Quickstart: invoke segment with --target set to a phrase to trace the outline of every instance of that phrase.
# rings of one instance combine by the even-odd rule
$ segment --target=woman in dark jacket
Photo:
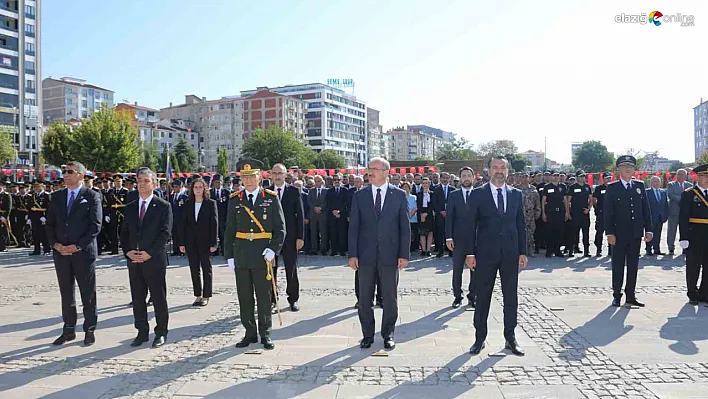
[[[206,306],[212,294],[212,265],[210,260],[211,254],[217,250],[218,228],[218,212],[216,202],[209,198],[209,191],[204,180],[197,177],[190,186],[189,197],[184,206],[182,220],[178,236],[180,240],[180,251],[187,254],[190,269],[194,292],[196,299],[192,306]],[[203,291],[200,274],[200,269],[204,274]]]
[[[421,189],[416,195],[417,199],[418,234],[419,232],[421,253],[422,256],[430,256],[433,237],[434,221],[431,203],[432,195],[432,191],[430,191],[430,182],[428,178],[423,178]]]

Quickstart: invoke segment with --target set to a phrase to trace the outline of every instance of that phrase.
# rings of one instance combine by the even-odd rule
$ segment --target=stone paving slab
[[[645,385],[661,399],[705,399],[708,395],[708,384],[704,383],[682,383],[678,384],[664,383],[649,383]]]

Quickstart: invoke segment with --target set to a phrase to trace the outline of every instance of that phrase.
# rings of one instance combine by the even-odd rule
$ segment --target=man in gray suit
[[[661,178],[657,176],[653,176],[650,182],[651,188],[646,191],[652,220],[653,234],[652,240],[646,243],[646,252],[647,256],[656,255],[665,255],[660,250],[660,243],[663,224],[668,220],[669,208],[666,192],[660,188],[661,184]]]
[[[359,284],[359,300],[358,313],[362,329],[363,337],[359,348],[370,348],[374,341],[375,323],[373,308],[373,298],[377,276],[380,280],[380,289],[383,296],[383,316],[381,332],[386,350],[395,348],[393,337],[396,322],[398,318],[397,291],[399,271],[407,266],[410,254],[410,228],[407,197],[404,191],[386,182],[391,165],[385,159],[376,157],[370,160],[368,170],[370,186],[355,192],[352,199],[348,240],[349,258],[349,266],[354,270],[358,270]]]
[[[323,187],[324,179],[319,175],[315,177],[315,187],[309,190],[308,195],[308,204],[310,211],[310,238],[311,254],[314,255],[320,250],[322,255],[327,255],[328,245],[327,217],[328,213],[327,200],[327,189]]]
[[[674,255],[676,236],[676,232],[678,227],[681,195],[687,189],[692,187],[692,184],[686,181],[687,173],[686,169],[679,169],[676,174],[676,180],[668,183],[667,188],[667,192],[669,203],[668,230],[667,235],[667,243],[670,255]]]

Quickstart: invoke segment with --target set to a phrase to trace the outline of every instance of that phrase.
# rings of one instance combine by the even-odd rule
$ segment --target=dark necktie
[[[146,201],[143,200],[142,203],[140,210],[139,216],[139,220],[140,224],[142,224],[146,210]]]
[[[221,191],[220,189],[216,189],[216,194],[217,200],[220,200],[220,191]]]
[[[465,204],[468,204],[469,200],[469,195],[470,197],[471,190],[466,190],[465,200]]]
[[[504,200],[501,188],[497,188],[497,210],[499,215],[503,215],[504,213]]]
[[[73,204],[75,200],[75,195],[74,191],[71,191],[71,192],[67,209],[67,214],[70,214]]]
[[[704,197],[708,199],[708,189],[707,189],[705,190],[704,191]]]
[[[381,190],[379,187],[377,190],[377,193],[375,201],[375,210],[377,217],[380,217],[381,211]]]
[[[281,193],[281,188],[277,188],[277,191],[278,197],[281,201],[282,200]]]
[[[252,205],[253,205],[253,194],[248,194],[249,203]]]

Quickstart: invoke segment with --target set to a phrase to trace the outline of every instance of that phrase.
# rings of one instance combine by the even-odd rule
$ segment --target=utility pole
[[[547,137],[544,137],[544,170],[548,169],[547,168]]]

